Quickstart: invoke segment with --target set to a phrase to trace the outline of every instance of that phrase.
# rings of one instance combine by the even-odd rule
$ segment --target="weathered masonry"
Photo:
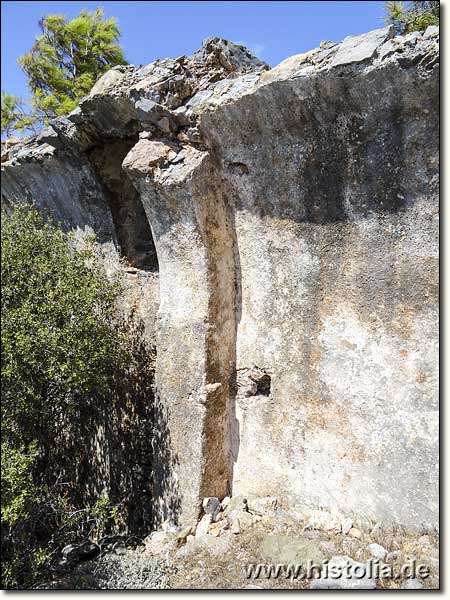
[[[435,528],[438,522],[438,368],[439,29],[433,28],[395,38],[391,27],[377,30],[289,58],[272,70],[241,47],[219,39],[208,39],[194,56],[158,61],[142,68],[116,68],[108,72],[67,119],[57,119],[48,130],[5,155],[3,201],[31,198],[45,211],[52,212],[70,228],[92,229],[111,251],[111,268],[118,268],[119,251],[136,270],[149,273],[139,291],[149,336],[156,335],[159,415],[167,424],[168,448],[155,455],[155,513],[159,519],[170,517],[186,523],[197,517],[202,497],[230,494],[275,495],[288,506],[319,505],[411,527]]]

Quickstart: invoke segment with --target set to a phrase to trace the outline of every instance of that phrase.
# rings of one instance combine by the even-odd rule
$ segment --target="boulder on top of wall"
[[[372,31],[358,36],[350,36],[344,39],[340,45],[337,52],[332,60],[331,65],[333,67],[355,63],[363,62],[374,57],[378,49],[382,44],[395,35],[395,29],[393,25]]]

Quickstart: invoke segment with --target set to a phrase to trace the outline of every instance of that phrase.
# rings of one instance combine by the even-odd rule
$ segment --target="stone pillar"
[[[156,421],[160,442],[156,449],[155,492],[157,497],[156,520],[172,519],[181,523],[189,523],[196,519],[204,496],[226,496],[230,486],[228,427],[228,411],[231,377],[234,370],[235,337],[234,308],[235,296],[232,233],[225,201],[213,162],[207,153],[185,147],[185,159],[164,169],[159,166],[171,148],[159,142],[141,140],[128,155],[123,164],[138,189],[151,226],[158,256],[160,276],[160,304],[158,316],[157,361],[157,384],[159,399]]]

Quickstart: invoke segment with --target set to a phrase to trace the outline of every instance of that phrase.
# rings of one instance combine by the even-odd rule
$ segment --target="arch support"
[[[148,158],[156,144],[142,139],[127,156],[123,164],[141,195],[141,199],[151,226],[157,252],[160,272],[160,304],[158,316],[158,333],[157,382],[160,410],[157,420],[161,429],[161,447],[156,449],[157,461],[155,491],[159,504],[156,521],[171,518],[182,523],[188,523],[198,518],[202,498],[206,496],[224,497],[229,491],[231,478],[228,423],[231,379],[234,372],[235,334],[235,300],[233,238],[229,215],[214,164],[208,153],[186,147],[184,160],[165,169],[157,165],[148,169]]]

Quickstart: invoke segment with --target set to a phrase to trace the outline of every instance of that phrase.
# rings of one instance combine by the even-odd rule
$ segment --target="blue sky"
[[[132,64],[146,64],[157,58],[176,57],[182,54],[190,54],[200,47],[202,39],[209,36],[220,36],[246,45],[273,67],[288,56],[309,50],[317,46],[321,40],[341,41],[345,36],[366,32],[384,25],[385,2],[373,1],[211,1],[166,1],[162,2],[140,1],[107,1],[103,2],[55,1],[11,1],[1,2],[2,60],[2,89],[26,99],[28,94],[25,76],[17,65],[16,59],[31,48],[35,35],[39,34],[38,20],[46,14],[59,13],[73,19],[83,7],[90,10],[102,5],[107,16],[114,16],[118,19],[122,34],[121,42],[127,59]]]

